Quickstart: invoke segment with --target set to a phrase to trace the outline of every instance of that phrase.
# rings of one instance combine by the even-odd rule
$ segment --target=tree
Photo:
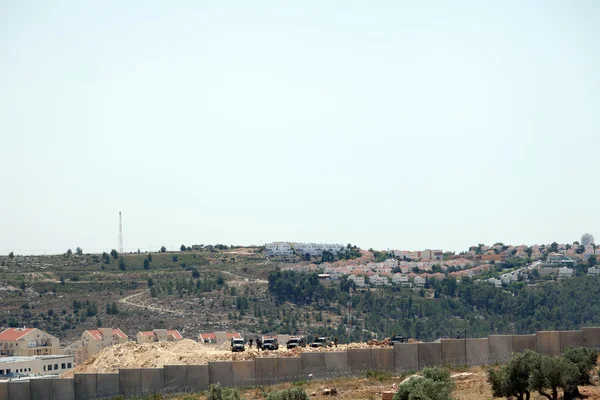
[[[110,253],[113,258],[116,259],[117,259],[119,254],[118,253],[116,249],[112,249]]]
[[[549,251],[552,252],[558,252],[558,244],[555,242],[553,242],[550,247]]]
[[[488,370],[488,381],[492,387],[492,392],[495,397],[504,397],[508,398],[515,397],[519,400],[529,400],[530,396],[530,387],[529,382],[532,369],[539,363],[539,354],[529,350],[524,352],[515,354],[511,360],[505,365],[497,369],[492,368]]]
[[[154,282],[152,278],[149,278],[147,282],[148,287],[152,287],[154,284]]]
[[[588,262],[590,267],[597,265],[597,259],[595,255],[593,255],[589,257]]]
[[[73,253],[71,249],[68,249],[66,253],[67,256],[71,256]]]
[[[150,269],[150,263],[148,259],[144,259],[143,268],[147,270]]]
[[[565,358],[561,356],[554,357],[541,355],[537,366],[532,371],[530,379],[530,389],[537,390],[539,394],[551,400],[558,400],[558,388],[566,390],[570,382],[578,377],[579,372],[576,366]],[[546,392],[547,389],[551,390],[551,394]]]
[[[14,257],[14,253],[11,251],[8,256],[10,260],[11,258],[11,261]]]
[[[186,247],[183,243],[180,248],[180,251],[186,251]]]
[[[148,254],[147,260],[150,262],[152,262],[152,255],[150,254]]]
[[[423,371],[423,376],[414,378],[400,386],[397,393],[393,397],[394,400],[451,400],[451,393],[454,387],[454,383],[450,379],[450,373],[448,370],[439,368],[425,368]]]
[[[311,257],[310,253],[305,253],[304,256],[304,260],[309,262],[311,261]]]
[[[166,252],[166,248],[167,247],[163,246],[160,248],[160,252]]]
[[[127,270],[126,269],[126,264],[123,257],[122,256],[119,260],[119,269],[123,271]]]
[[[60,276],[60,283],[61,285],[65,285],[65,278],[64,276]]]
[[[81,255],[83,254],[83,250],[79,247],[76,248],[76,253],[77,255]]]
[[[581,245],[579,245],[575,252],[578,254],[583,254],[585,251],[585,246]]]
[[[99,328],[103,327],[102,326],[102,320],[99,318],[97,318],[96,322],[96,326]]]
[[[111,313],[114,314],[118,314],[119,312],[116,302],[113,302],[111,306]]]
[[[110,262],[110,257],[108,253],[104,252],[103,251],[102,258],[104,259],[104,263],[107,264],[111,263]]]
[[[591,384],[591,379],[590,372],[597,364],[598,357],[599,353],[598,350],[584,347],[567,347],[563,354],[564,358],[574,364],[578,370],[578,375],[569,382],[569,386],[565,391],[565,400],[567,397],[574,398],[582,398],[582,396],[578,389],[577,385],[587,385]]]
[[[178,262],[178,257],[177,255],[173,255],[172,257],[172,261],[174,262]]]
[[[194,267],[192,270],[192,277],[198,279],[196,278],[200,278],[200,273],[197,268]]]

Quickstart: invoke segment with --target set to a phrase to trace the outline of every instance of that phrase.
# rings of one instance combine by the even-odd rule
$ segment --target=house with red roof
[[[232,339],[243,338],[239,332],[215,332],[213,333],[200,333],[198,337],[198,342],[202,344],[214,344],[219,345],[226,342],[230,342]]]
[[[178,341],[183,339],[182,335],[176,330],[159,329],[155,329],[151,331],[139,331],[136,336],[137,343],[139,344],[160,342],[167,341]]]
[[[49,355],[54,355],[59,354],[59,339],[51,335],[36,328],[9,328],[0,333],[0,356],[26,356]]]
[[[87,330],[82,333],[81,339],[74,342],[62,349],[60,353],[74,356],[75,364],[80,364],[88,358],[98,353],[103,349],[114,345],[127,342],[129,337],[121,330],[117,328],[100,328],[95,330]]]

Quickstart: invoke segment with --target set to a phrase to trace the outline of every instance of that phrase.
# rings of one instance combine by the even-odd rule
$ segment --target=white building
[[[371,285],[376,286],[384,286],[389,285],[389,281],[387,277],[380,276],[376,274],[369,277],[369,281]]]
[[[582,236],[581,241],[581,245],[585,246],[590,245],[595,243],[594,241],[594,237],[590,234],[588,233],[586,233]]]
[[[487,280],[489,283],[495,285],[495,287],[499,288],[502,287],[502,281],[498,279],[494,278],[491,278]]]
[[[13,356],[0,358],[0,379],[14,377],[24,375],[58,375],[68,371],[75,367],[73,355],[47,355],[45,356]]]
[[[362,287],[366,286],[365,279],[365,277],[363,276],[350,275],[348,278],[348,279],[353,281],[356,285],[358,287]]]
[[[594,267],[590,267],[589,269],[588,267],[587,274],[590,275],[596,275],[600,274],[600,268]]]
[[[573,276],[573,269],[565,267],[560,267],[559,270],[558,279],[567,278],[569,278]]]
[[[413,281],[414,285],[417,287],[424,287],[425,285],[425,279],[419,276],[416,276]]]
[[[393,283],[399,285],[403,287],[411,287],[411,282],[409,282],[409,279],[407,275],[399,274],[401,273],[397,273],[393,275],[392,280]]]
[[[265,245],[266,251],[269,256],[291,256],[295,254],[289,242],[272,242],[274,243],[269,243]]]
[[[329,244],[307,243],[293,243],[292,246],[295,252],[299,255],[304,255],[308,253],[312,256],[321,256],[325,250],[336,255],[338,251],[344,250],[344,246],[339,244]]]

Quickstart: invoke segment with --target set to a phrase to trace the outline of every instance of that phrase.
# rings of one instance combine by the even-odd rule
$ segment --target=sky
[[[49,2],[0,0],[0,254],[61,253],[79,246],[87,253],[118,248],[118,211],[122,212],[125,251],[215,243],[246,245],[277,241],[352,243],[364,248],[387,249],[440,248],[459,252],[476,243],[535,244],[576,241],[587,231],[600,237],[600,2],[594,1],[345,1],[161,2],[155,1]]]

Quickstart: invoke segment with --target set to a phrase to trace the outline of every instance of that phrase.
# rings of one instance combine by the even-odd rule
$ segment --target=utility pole
[[[123,241],[122,224],[122,220],[121,211],[119,211],[119,226],[118,245],[118,250],[119,254],[122,254],[123,252]]]

